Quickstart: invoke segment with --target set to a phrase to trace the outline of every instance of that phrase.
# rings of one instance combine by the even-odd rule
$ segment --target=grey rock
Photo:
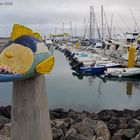
[[[3,136],[5,135],[0,135],[0,140],[11,140],[11,138],[9,137]]]
[[[137,134],[136,137],[135,137],[132,139],[130,140],[140,140],[140,134]]]
[[[60,114],[52,111],[50,111],[50,117],[51,121],[53,119],[60,119],[61,118]]]
[[[89,118],[84,118],[82,122],[90,126],[90,127],[94,127],[96,125],[97,121],[98,120],[93,120]]]
[[[126,129],[128,125],[127,124],[126,119],[123,117],[118,120],[119,121],[118,124],[118,128],[121,129]]]
[[[62,128],[63,125],[65,125],[65,123],[64,119],[56,119],[54,120],[53,121],[53,122],[56,128]]]
[[[135,117],[136,117],[140,116],[140,109],[138,109],[135,113]]]
[[[92,128],[88,123],[82,122],[78,122],[80,123],[77,123],[71,126],[71,128],[75,129],[77,132],[78,133],[85,136],[92,138],[94,135],[94,133]]]
[[[0,115],[1,115],[9,119],[11,118],[11,106],[9,104],[8,106],[4,106],[6,107],[2,106],[0,108]]]
[[[99,119],[103,120],[104,121],[109,121],[112,117],[113,116],[117,115],[116,114],[114,111],[108,110],[103,110],[99,112],[98,115]]]
[[[10,120],[6,118],[5,117],[0,115],[0,130],[3,126],[3,125],[10,122]]]
[[[99,137],[95,140],[106,140],[102,137]]]
[[[68,130],[65,134],[66,137],[71,136],[73,136],[77,134],[77,131],[74,129],[72,128]]]
[[[136,119],[134,119],[132,120],[128,123],[128,128],[131,128],[129,129],[134,128],[135,128],[137,134],[140,130],[140,121]]]
[[[5,124],[1,130],[0,134],[7,137],[10,137],[11,128],[11,124],[10,123],[6,123],[8,124]]]
[[[52,132],[53,140],[57,140],[59,138],[64,135],[62,129],[60,129],[52,128]]]
[[[74,124],[74,120],[71,118],[69,118],[70,127],[72,124]]]
[[[57,108],[59,109],[55,109],[52,111],[59,114],[61,118],[66,118],[67,114],[67,110],[66,112],[64,108]]]
[[[117,131],[118,127],[118,125],[116,124],[110,123],[109,125],[108,123],[108,128],[112,134]]]
[[[94,136],[93,135],[92,140],[96,140],[96,136]]]
[[[105,140],[110,140],[110,133],[105,123],[101,121],[97,121],[95,127],[94,126],[94,131],[97,136],[97,137],[101,137]]]
[[[70,118],[65,118],[65,119],[55,119],[55,120],[53,120],[54,128],[62,129],[63,132],[65,134],[72,124],[72,123],[74,123],[74,120]],[[52,125],[53,126],[53,125]],[[53,127],[52,127],[53,128]]]
[[[65,140],[92,140],[92,139],[82,135],[78,134],[77,135],[71,136],[66,137]]]
[[[124,109],[124,111],[123,111],[126,117],[130,116],[131,118],[135,116],[135,111],[134,110]]]
[[[117,130],[117,132],[115,134],[123,136],[123,133],[124,129],[121,129]]]
[[[69,110],[68,114],[68,118],[71,118],[75,120],[77,118],[78,114],[73,110]]]
[[[123,140],[122,135],[116,134],[112,136],[111,139],[112,140]]]
[[[125,129],[122,133],[126,138],[131,139],[134,137],[135,137],[136,134],[135,129]]]
[[[61,140],[66,140],[65,136],[62,136],[58,139]]]
[[[106,140],[110,140],[110,130],[109,132],[107,125],[102,121],[94,120],[88,119],[90,118],[85,118],[82,122],[86,124],[91,127],[94,131],[98,139],[98,137],[101,137]]]
[[[74,122],[75,121],[71,118],[66,118],[65,120],[64,118],[65,126],[66,128],[67,126],[67,128],[71,126]]]
[[[51,124],[51,128],[54,128],[55,127],[55,123],[52,121],[50,121]]]

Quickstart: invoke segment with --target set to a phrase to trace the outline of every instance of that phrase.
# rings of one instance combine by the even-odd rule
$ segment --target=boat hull
[[[90,68],[84,67],[80,67],[80,73],[84,73],[93,74],[103,74],[105,69],[105,67],[88,67]]]
[[[111,69],[107,69],[107,71],[105,71],[105,76],[114,77],[139,77],[140,75],[140,68],[111,68],[113,69],[109,68]]]

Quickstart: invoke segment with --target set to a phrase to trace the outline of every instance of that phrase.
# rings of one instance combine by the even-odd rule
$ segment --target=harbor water
[[[91,76],[82,76],[77,74],[70,68],[69,61],[65,58],[64,54],[58,51],[54,51],[55,59],[55,66],[51,74],[50,75],[46,75],[47,93],[49,102],[49,107],[53,109],[54,108],[58,108],[73,109],[78,111],[82,111],[84,110],[92,112],[97,112],[104,109],[115,109],[119,110],[128,109],[136,110],[136,109],[140,108],[140,80],[138,79],[104,79],[103,77]],[[0,83],[0,105],[7,105],[11,104],[12,90],[12,83]]]

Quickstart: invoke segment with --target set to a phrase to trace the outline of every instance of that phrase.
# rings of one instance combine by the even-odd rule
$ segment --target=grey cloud
[[[48,32],[54,32],[54,28],[56,24],[60,29],[58,30],[61,30],[62,26],[62,22],[64,22],[66,28],[69,28],[69,21],[71,20],[73,24],[74,27],[76,24],[79,29],[83,27],[83,20],[85,16],[87,21],[88,21],[89,17],[89,7],[90,5],[94,5],[95,10],[99,25],[100,26],[101,19],[100,12],[100,6],[103,5],[105,9],[108,20],[109,23],[110,21],[111,13],[115,14],[114,15],[114,25],[124,26],[124,24],[118,16],[118,12],[128,24],[129,22],[129,26],[133,27],[134,25],[129,9],[132,9],[138,23],[139,23],[140,19],[140,12],[139,8],[140,2],[139,0],[131,1],[133,0],[22,0],[10,0],[8,1],[13,1],[13,6],[0,6],[1,11],[0,14],[1,19],[0,24],[0,29],[2,26],[2,32],[0,32],[0,36],[4,35],[4,31],[11,30],[10,26],[15,23],[18,23],[31,26],[32,27],[39,30],[43,33]]]

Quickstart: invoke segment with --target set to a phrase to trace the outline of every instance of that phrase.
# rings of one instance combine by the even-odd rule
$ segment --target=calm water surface
[[[70,69],[69,63],[61,52],[55,51],[54,54],[56,58],[55,68],[54,69],[51,74],[46,76],[47,92],[49,103],[50,108],[63,108],[67,109],[71,108],[80,111],[84,110],[93,111],[99,111],[103,109],[120,109],[118,110],[127,109],[136,109],[140,108],[140,80],[132,80],[128,79],[128,81],[118,80],[102,80],[101,78],[92,76],[80,77],[74,76],[73,72],[75,72]],[[11,104],[12,88],[12,83],[0,83],[0,105],[4,105]]]

